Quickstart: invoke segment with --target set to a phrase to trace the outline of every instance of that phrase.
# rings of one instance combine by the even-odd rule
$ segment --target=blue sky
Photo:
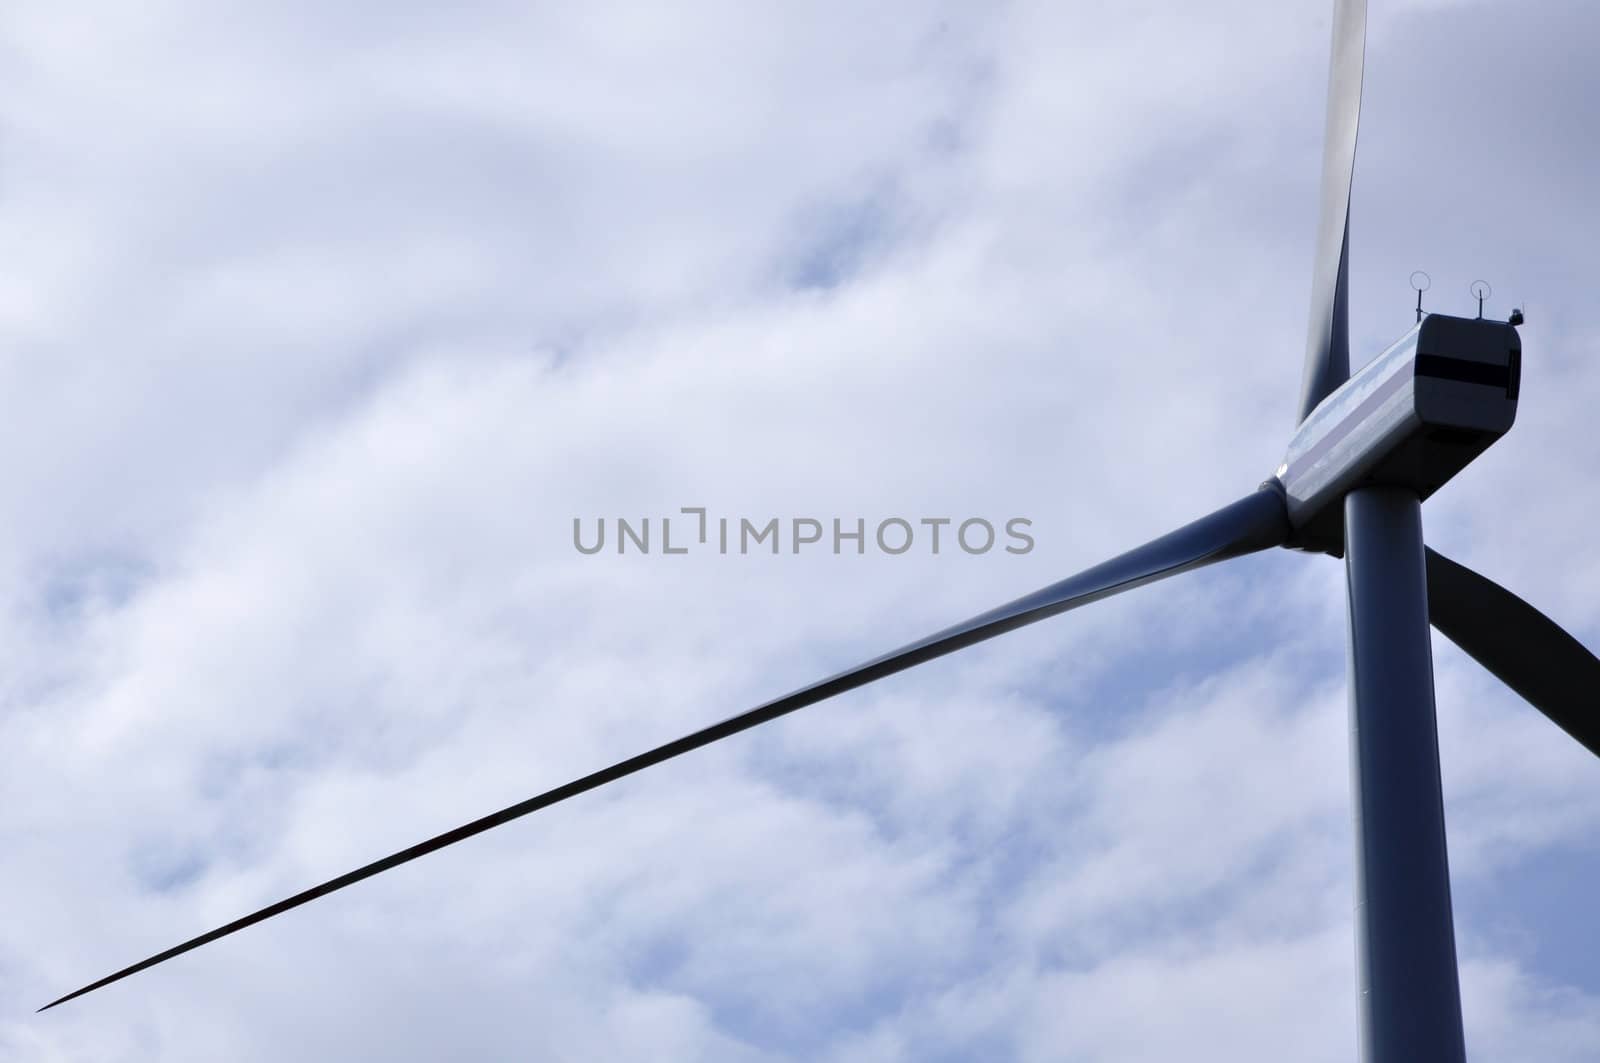
[[[1356,1052],[1341,566],[1279,550],[1121,597],[898,677],[445,852],[39,1017],[32,1009],[70,988],[304,886],[1046,584],[1239,497],[1272,472],[1288,439],[1304,344],[1330,4],[749,4],[219,5],[57,6],[17,0],[0,22],[0,413],[12,444],[0,452],[0,1059],[65,1060],[372,1058],[831,1060],[1349,1060]],[[1473,278],[1492,281],[1491,315],[1528,305],[1518,426],[1425,507],[1428,538],[1600,646],[1600,566],[1589,531],[1600,335],[1593,322],[1597,14],[1581,3],[1373,2],[1352,222],[1354,359],[1379,351],[1411,323],[1410,271],[1431,272],[1430,308],[1464,314]],[[1600,1053],[1600,971],[1588,884],[1600,863],[1600,764],[1441,639],[1435,673],[1468,1046],[1476,1058],[1580,1061]],[[1027,555],[585,557],[571,547],[572,518],[661,515],[692,505],[749,517],[1030,517],[1038,546]]]

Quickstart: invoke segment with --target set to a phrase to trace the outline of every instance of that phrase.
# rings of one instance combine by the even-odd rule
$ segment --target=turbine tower
[[[1428,314],[1352,377],[1348,346],[1349,215],[1364,62],[1366,0],[1335,0],[1322,175],[1307,348],[1297,422],[1281,466],[1258,489],[1186,526],[1066,579],[769,702],[411,846],[235,920],[67,994],[39,1010],[47,1010],[296,907],[493,828],[811,705],[999,635],[1119,593],[1210,564],[1279,546],[1343,558],[1348,579],[1350,736],[1357,868],[1357,941],[1361,1056],[1371,1063],[1462,1063],[1464,1052],[1435,719],[1430,623],[1591,751],[1600,756],[1600,659],[1533,607],[1486,578],[1424,546],[1420,504],[1513,426],[1520,387],[1521,346],[1515,323]]]

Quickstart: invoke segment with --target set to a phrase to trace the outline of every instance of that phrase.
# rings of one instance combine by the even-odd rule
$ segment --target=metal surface
[[[1514,422],[1518,402],[1521,343],[1516,330],[1504,323],[1433,314],[1426,317],[1323,400],[1294,434],[1276,476],[1285,489],[1290,521],[1297,531],[1322,524],[1310,538],[1315,542],[1339,535],[1343,498],[1350,490],[1370,485],[1407,486],[1425,500],[1509,430]]]
[[[1366,0],[1338,0],[1335,4],[1317,236],[1306,356],[1297,421],[1304,420],[1323,398],[1340,386],[1349,376],[1348,329],[1348,267],[1349,211],[1359,119],[1364,58]]]
[[[1369,1063],[1462,1063],[1464,1051],[1437,742],[1420,499],[1404,488],[1376,487],[1353,491],[1345,500],[1347,577],[1350,630],[1349,653],[1352,780],[1357,859],[1357,932],[1361,1058]]]
[[[1598,757],[1600,754],[1600,660],[1566,631],[1527,602],[1483,576],[1429,548],[1426,559],[1430,620],[1437,629]]]
[[[43,1011],[365,879],[488,830],[792,712],[974,644],[1089,603],[1187,570],[1283,544],[1289,531],[1280,493],[1264,488],[1186,526],[1088,570],[906,646],[713,725],[540,794],[337,877],[141,961],[64,996],[39,1009]]]

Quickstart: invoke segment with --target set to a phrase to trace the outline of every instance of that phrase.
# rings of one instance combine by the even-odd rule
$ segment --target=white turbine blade
[[[1552,620],[1519,597],[1485,577],[1429,548],[1426,555],[1430,621],[1437,629],[1593,753],[1600,757],[1600,659]]]
[[[710,726],[500,810],[315,886],[141,961],[64,996],[38,1010],[46,1010],[355,883],[531,813],[818,702],[955,651],[1082,605],[1197,567],[1283,544],[1290,530],[1282,496],[1266,487],[1167,535],[1092,568],[882,656]]]
[[[1320,211],[1313,275],[1308,341],[1297,424],[1325,397],[1340,386],[1349,376],[1348,329],[1348,274],[1349,212],[1360,111],[1365,42],[1366,0],[1338,0],[1335,5],[1320,198]]]

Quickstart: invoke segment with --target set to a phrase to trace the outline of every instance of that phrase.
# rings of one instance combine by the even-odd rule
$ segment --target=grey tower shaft
[[[1351,492],[1345,499],[1346,558],[1350,627],[1350,725],[1357,864],[1357,930],[1361,1058],[1368,1063],[1463,1063],[1464,1052],[1437,741],[1424,552],[1419,498],[1403,488],[1370,487]]]

